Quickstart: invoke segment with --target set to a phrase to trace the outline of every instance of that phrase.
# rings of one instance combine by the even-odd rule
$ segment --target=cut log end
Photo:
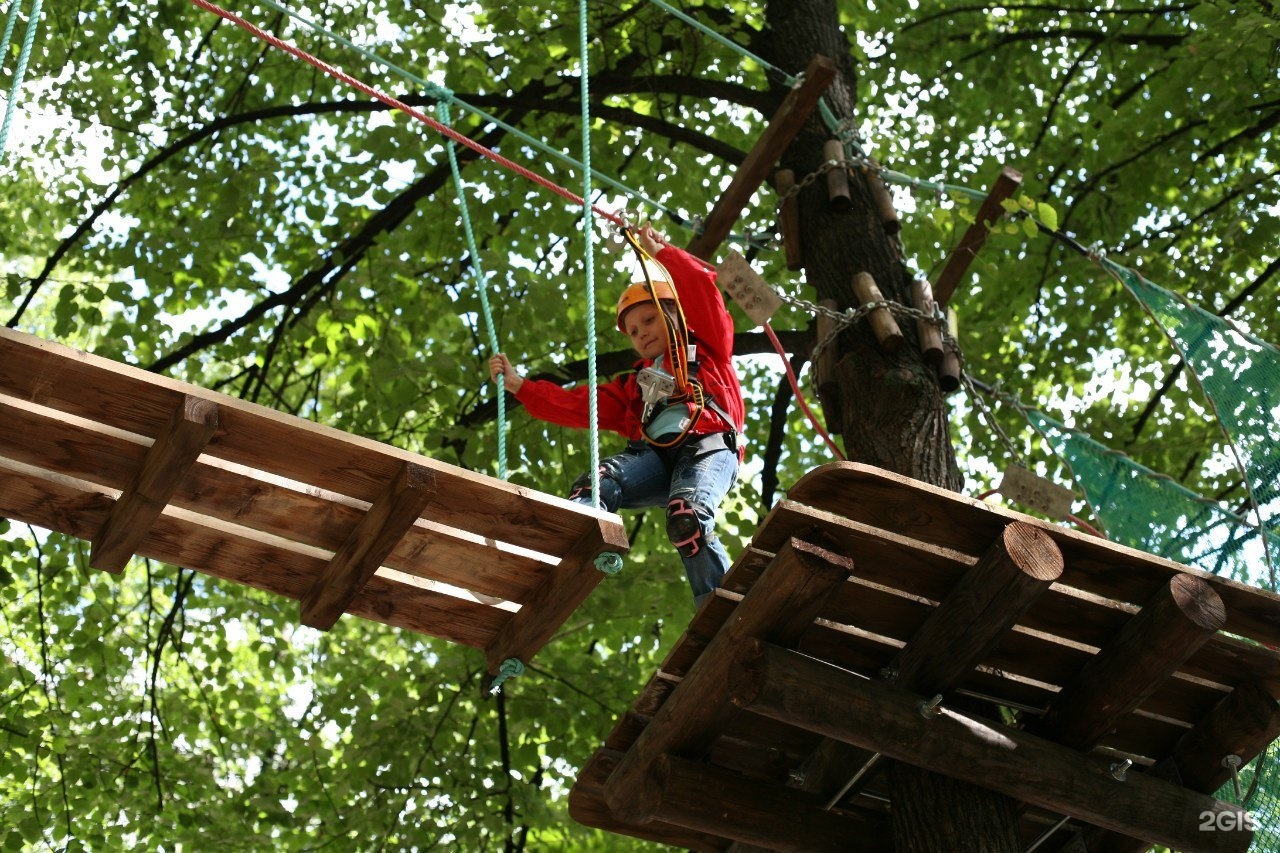
[[[1039,580],[1054,581],[1060,577],[1064,569],[1064,562],[1060,549],[1046,531],[1027,523],[1015,521],[1005,527],[1001,534],[1002,543],[1010,558],[1024,574]]]
[[[1207,581],[1192,574],[1176,575],[1170,582],[1170,591],[1174,602],[1190,622],[1207,630],[1219,630],[1225,625],[1226,619],[1225,605]]]

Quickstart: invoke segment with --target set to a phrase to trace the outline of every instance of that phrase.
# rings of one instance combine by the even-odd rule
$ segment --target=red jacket
[[[745,422],[744,406],[740,383],[732,363],[734,326],[721,294],[715,283],[716,273],[682,250],[668,245],[655,256],[669,271],[678,294],[692,341],[696,346],[697,377],[709,398],[732,419],[728,424],[709,404],[691,432],[697,434],[743,430]],[[546,380],[525,380],[516,397],[534,417],[560,425],[578,428],[589,428],[589,387],[581,386],[567,389]],[[633,440],[641,439],[643,401],[636,379],[636,371],[598,386],[598,425]],[[637,371],[652,364],[651,359],[641,359],[634,365]]]

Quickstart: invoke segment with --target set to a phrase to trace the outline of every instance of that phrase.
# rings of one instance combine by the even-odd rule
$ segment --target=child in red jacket
[[[648,225],[634,235],[641,248],[670,272],[670,283],[659,278],[630,285],[618,300],[617,325],[640,355],[634,371],[597,387],[598,425],[630,439],[623,452],[600,461],[600,506],[609,511],[666,505],[666,533],[682,559],[697,607],[718,585],[731,563],[713,527],[720,502],[737,480],[745,410],[739,382],[732,364],[733,322],[715,282],[715,272],[684,251],[669,245]],[[505,386],[534,417],[564,426],[589,427],[589,387],[564,388],[549,381],[524,379],[501,352],[489,359],[491,377],[504,376]],[[569,499],[592,505],[590,473],[576,480]]]

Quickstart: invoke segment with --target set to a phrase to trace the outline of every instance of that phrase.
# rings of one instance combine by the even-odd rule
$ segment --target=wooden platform
[[[1180,850],[1245,850],[1251,832],[1203,830],[1203,814],[1224,815],[1214,826],[1244,827],[1241,810],[1208,796],[1231,776],[1221,759],[1234,753],[1247,763],[1280,733],[1280,597],[863,465],[836,462],[809,473],[772,511],[741,558],[576,780],[570,812],[582,824],[691,849],[892,850],[884,767],[895,759],[999,791],[1023,803],[1021,831],[1027,846],[1066,815],[1072,819],[1037,849],[1048,853],[1078,833],[1093,849],[1146,850],[1149,840]]]
[[[626,552],[626,532],[616,516],[72,349],[0,327],[0,516],[92,541],[92,566],[118,573],[134,553],[296,599],[303,623],[328,630],[344,612],[484,650],[491,673],[510,657],[527,663],[602,579],[593,561],[603,552]]]

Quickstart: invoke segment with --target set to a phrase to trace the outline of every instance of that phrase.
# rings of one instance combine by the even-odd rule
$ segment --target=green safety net
[[[1133,271],[1110,263],[1104,266],[1117,277],[1150,314],[1173,343],[1203,391],[1230,442],[1251,503],[1250,514],[1256,523],[1274,533],[1280,530],[1280,444],[1277,440],[1277,428],[1280,423],[1280,351],[1273,345],[1252,336],[1222,318],[1193,305],[1180,296],[1151,283]],[[1274,548],[1264,554],[1270,569],[1267,589],[1276,589],[1275,564],[1280,555]]]
[[[1280,350],[1129,270],[1104,259],[1101,264],[1124,285],[1166,334],[1183,359],[1221,425],[1248,495],[1247,508],[1238,512],[1192,492],[1169,477],[1152,470],[1033,409],[1018,406],[1033,428],[1068,466],[1077,485],[1110,540],[1273,592],[1277,591],[1276,564],[1280,559],[1280,364]],[[1280,849],[1280,749],[1273,743],[1262,755],[1239,770],[1237,778],[1223,785],[1216,797],[1246,807],[1255,830],[1251,852],[1272,853]]]

